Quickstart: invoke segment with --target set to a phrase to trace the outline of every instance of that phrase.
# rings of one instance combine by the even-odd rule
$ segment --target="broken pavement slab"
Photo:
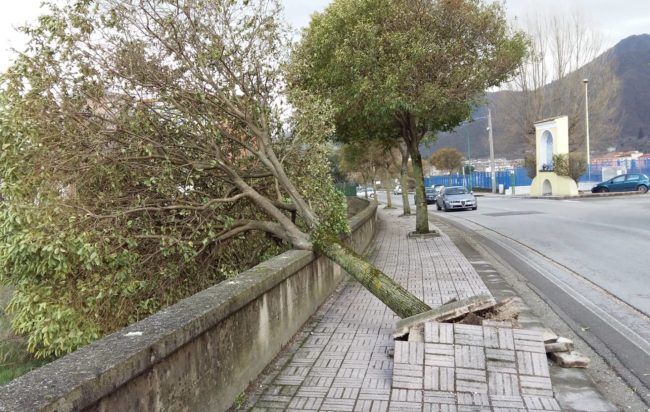
[[[550,359],[556,362],[559,366],[567,368],[588,368],[591,362],[589,358],[577,352],[557,352],[555,353],[549,353],[548,355]]]
[[[401,339],[409,333],[410,329],[427,322],[434,321],[440,322],[459,318],[471,312],[475,312],[489,309],[497,305],[497,301],[489,294],[480,294],[480,295],[448,303],[433,309],[408,318],[402,319],[396,322],[395,332],[392,336],[396,339]]]
[[[566,338],[560,337],[555,342],[549,343],[545,343],[545,349],[547,353],[566,352],[570,352],[574,350],[574,344],[572,340]]]

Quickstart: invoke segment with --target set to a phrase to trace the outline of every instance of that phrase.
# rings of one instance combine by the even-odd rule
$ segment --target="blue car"
[[[650,181],[647,175],[636,173],[620,175],[606,181],[600,183],[592,188],[592,193],[622,192],[631,191],[636,191],[642,193],[647,193],[650,186]]]

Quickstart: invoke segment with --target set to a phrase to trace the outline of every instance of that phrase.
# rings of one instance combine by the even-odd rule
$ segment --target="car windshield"
[[[457,195],[466,194],[468,193],[467,189],[463,188],[448,188],[445,190],[445,194],[448,195]]]
[[[426,193],[433,193],[437,192],[437,190],[433,188],[427,188],[425,189]]]

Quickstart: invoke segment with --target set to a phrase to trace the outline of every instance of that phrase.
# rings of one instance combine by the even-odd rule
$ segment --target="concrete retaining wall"
[[[340,268],[327,259],[304,251],[289,251],[233,278],[186,299],[156,314],[30,373],[0,388],[0,411],[222,411],[228,409],[237,397],[259,374],[331,293],[344,276]],[[353,233],[348,241],[358,253],[366,249],[375,233],[376,221],[376,207],[373,203],[351,219]]]

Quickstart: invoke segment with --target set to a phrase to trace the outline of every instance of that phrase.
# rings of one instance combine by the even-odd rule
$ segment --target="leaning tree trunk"
[[[403,214],[406,216],[411,214],[411,209],[409,200],[408,195],[408,158],[409,160],[408,150],[404,144],[400,144],[400,150],[402,157],[400,171],[400,181],[402,192]]]
[[[426,304],[420,300],[374,266],[361,257],[335,237],[331,236],[316,243],[315,248],[340,266],[401,318],[410,317],[432,309]]]

